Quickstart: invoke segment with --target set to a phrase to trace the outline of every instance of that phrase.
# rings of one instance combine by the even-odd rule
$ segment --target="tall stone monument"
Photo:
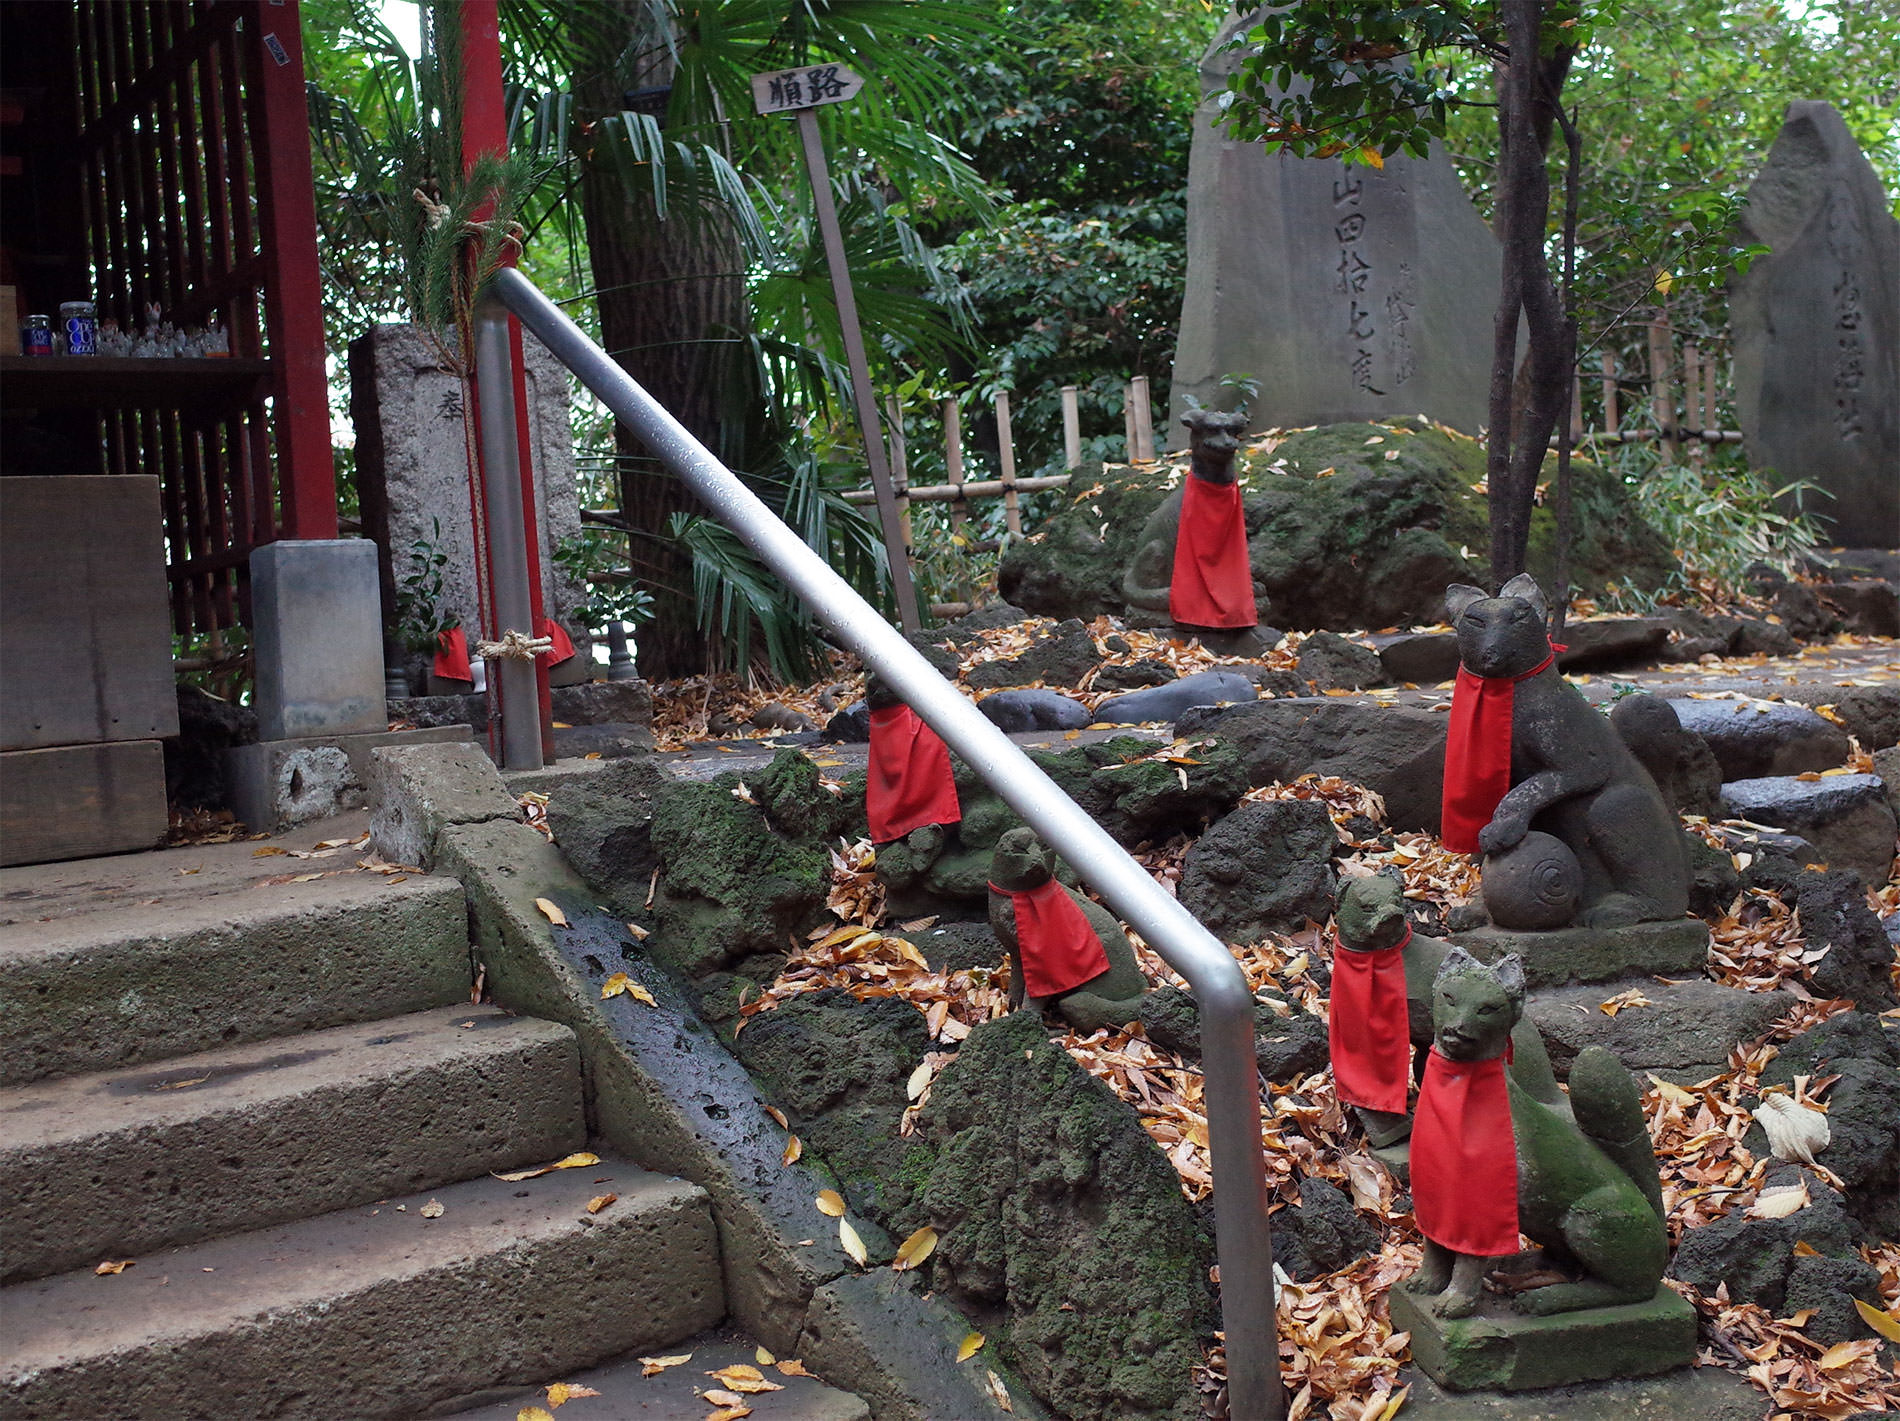
[[[1389,157],[1383,170],[1288,155],[1266,144],[1234,142],[1219,126],[1219,96],[1243,56],[1225,44],[1255,22],[1251,16],[1228,18],[1201,63],[1202,93],[1190,151],[1186,291],[1173,373],[1171,429],[1178,435],[1189,396],[1211,407],[1222,406],[1222,376],[1247,373],[1260,382],[1252,422],[1255,427],[1301,425],[1422,413],[1471,433],[1486,419],[1493,323],[1500,282],[1500,250],[1445,157]]]
[[[1748,196],[1741,237],[1770,247],[1734,286],[1730,311],[1737,411],[1751,461],[1782,479],[1806,479],[1833,495],[1817,510],[1832,521],[1836,541],[1855,546],[1900,547],[1900,225],[1891,214],[1880,180],[1831,104],[1795,100]]]

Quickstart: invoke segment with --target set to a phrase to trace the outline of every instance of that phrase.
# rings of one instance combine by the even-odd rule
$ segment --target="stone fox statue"
[[[1646,1301],[1654,1296],[1669,1258],[1659,1177],[1636,1083],[1617,1059],[1601,1047],[1585,1048],[1573,1065],[1569,1085],[1574,1121],[1528,1094],[1503,1067],[1502,1058],[1523,1006],[1522,964],[1512,955],[1488,967],[1454,946],[1439,972],[1433,989],[1434,1045],[1412,1142],[1411,1175],[1415,1213],[1426,1242],[1421,1269],[1403,1285],[1442,1317],[1468,1316],[1478,1304],[1488,1257],[1515,1252],[1519,1230],[1540,1245],[1554,1262],[1579,1278],[1517,1294],[1516,1306],[1538,1316]]]
[[[1233,629],[1254,626],[1258,618],[1247,559],[1243,514],[1233,487],[1237,478],[1233,467],[1246,415],[1195,409],[1182,419],[1190,433],[1190,466],[1179,487],[1169,493],[1148,518],[1138,538],[1135,556],[1123,579],[1123,597],[1130,607],[1167,616],[1186,625]],[[1191,493],[1202,494],[1214,490],[1231,503],[1228,514],[1241,521],[1238,527],[1227,526],[1236,541],[1211,567],[1223,585],[1214,595],[1220,607],[1209,606],[1206,594],[1183,604],[1184,589],[1175,586],[1184,507]],[[1203,510],[1196,525],[1198,530],[1208,515]]]
[[[1022,827],[1005,832],[997,842],[990,872],[989,924],[1010,955],[1010,1007],[1054,1005],[1066,1022],[1083,1032],[1136,1021],[1149,984],[1120,925],[1106,909],[1063,885],[1056,877],[1056,856],[1030,828]]]
[[[1445,595],[1462,661],[1447,750],[1444,839],[1449,847],[1500,855],[1518,845],[1532,829],[1553,835],[1574,854],[1581,872],[1581,910],[1576,920],[1586,926],[1616,926],[1683,916],[1688,906],[1689,874],[1680,827],[1650,775],[1609,719],[1597,712],[1555,668],[1543,595],[1529,575],[1518,575],[1495,598],[1474,587],[1453,584]],[[1501,795],[1486,814],[1486,796],[1472,791],[1489,774]],[[1475,845],[1461,837],[1475,826]]]

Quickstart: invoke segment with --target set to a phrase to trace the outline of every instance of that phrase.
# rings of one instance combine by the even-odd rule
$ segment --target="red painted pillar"
[[[465,176],[481,156],[506,154],[508,140],[497,0],[463,0],[458,10],[463,64],[463,130],[461,139]],[[537,636],[545,614],[533,462],[520,324],[511,317],[509,323],[525,531],[531,602],[536,625],[526,631]],[[536,660],[536,681],[544,756],[551,762],[554,758],[550,685],[546,660]],[[505,258],[508,265],[515,264],[512,253]],[[478,209],[478,220],[488,209]],[[470,400],[477,398],[471,387]]]

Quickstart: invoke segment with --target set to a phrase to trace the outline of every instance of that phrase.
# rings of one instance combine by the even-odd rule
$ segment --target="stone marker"
[[[1500,261],[1497,245],[1441,152],[1426,160],[1392,156],[1381,170],[1286,155],[1260,143],[1237,143],[1216,127],[1219,97],[1241,56],[1222,47],[1254,18],[1229,16],[1201,62],[1202,102],[1196,114],[1189,166],[1187,286],[1174,368],[1172,428],[1178,429],[1191,397],[1211,407],[1222,404],[1221,377],[1246,372],[1261,382],[1252,413],[1254,426],[1293,426],[1424,413],[1471,433],[1485,420]]]
[[[1808,479],[1833,496],[1817,508],[1848,542],[1900,548],[1900,230],[1878,177],[1833,107],[1823,101],[1790,102],[1782,128],[1749,192],[1740,239],[1770,247],[1735,284],[1731,303],[1736,407],[1752,464],[1773,470],[1778,480]]]

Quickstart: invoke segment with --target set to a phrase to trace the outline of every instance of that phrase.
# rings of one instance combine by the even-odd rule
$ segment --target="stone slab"
[[[255,704],[261,741],[386,731],[380,595],[375,544],[363,539],[281,540],[253,549],[250,559]]]
[[[165,838],[169,825],[162,743],[145,739],[0,752],[0,865],[30,864],[149,849]]]
[[[484,750],[467,741],[379,747],[369,753],[368,793],[372,809],[371,844],[390,862],[432,867],[436,836],[448,825],[520,818],[521,809]]]
[[[1693,1307],[1667,1286],[1647,1302],[1539,1318],[1517,1312],[1496,1295],[1486,1294],[1476,1315],[1454,1321],[1436,1317],[1401,1286],[1389,1293],[1393,1330],[1410,1331],[1413,1363],[1436,1383],[1453,1391],[1496,1390],[1511,1392],[1661,1373],[1692,1364],[1696,1352],[1697,1322]]]
[[[485,1007],[456,1006],[0,1091],[0,1192],[7,1200],[7,1225],[0,1246],[0,1281],[8,1284],[241,1230],[286,1222],[495,1170],[507,1170],[561,1157],[585,1144],[578,1051],[568,1029]]]
[[[1450,940],[1487,963],[1511,952],[1523,958],[1527,984],[1533,988],[1606,982],[1629,976],[1700,974],[1704,967],[1710,938],[1707,926],[1698,919],[1687,918],[1612,928],[1569,928],[1543,932],[1523,932],[1487,927],[1448,935]]]
[[[1720,764],[1724,781],[1824,771],[1844,764],[1850,751],[1846,732],[1807,706],[1745,697],[1712,699],[1681,697],[1668,700],[1684,730],[1702,736]]]
[[[10,669],[0,680],[0,750],[15,750],[84,743],[165,738],[178,732],[159,482],[155,476],[12,476],[0,481],[0,662]]]
[[[1635,1073],[1656,1072],[1672,1079],[1703,1079],[1724,1071],[1731,1046],[1754,1039],[1798,1002],[1784,990],[1750,993],[1696,977],[1668,984],[1646,977],[1624,982],[1538,989],[1529,999],[1525,1012],[1544,1038],[1553,1069],[1562,1081],[1579,1052],[1592,1045],[1605,1047]],[[1601,1003],[1628,987],[1635,987],[1650,1004],[1624,1007],[1606,1016]]]
[[[1882,779],[1876,774],[1850,774],[1807,780],[1791,777],[1773,777],[1727,782],[1721,788],[1722,809],[1729,815],[1795,832],[1809,841],[1830,865],[1854,869],[1870,887],[1885,884],[1891,871],[1895,854],[1896,822]]]
[[[663,1350],[715,1323],[725,1312],[715,1227],[704,1191],[607,1157],[599,1165],[517,1182],[483,1178],[141,1259],[120,1275],[100,1278],[90,1268],[0,1291],[0,1327],[9,1343],[0,1367],[0,1413],[58,1421],[96,1421],[103,1417],[271,1417],[283,1421],[414,1415],[438,1402],[492,1385],[524,1384],[622,1352]],[[596,1215],[586,1212],[589,1197],[611,1192],[619,1199]],[[432,1197],[444,1208],[439,1218],[419,1214]]]
[[[368,806],[372,751],[382,748],[471,741],[469,727],[449,725],[393,732],[383,728],[367,733],[268,740],[225,750],[224,765],[233,815],[254,830],[274,833],[304,823]]]
[[[1764,1393],[1738,1373],[1713,1367],[1681,1368],[1658,1376],[1582,1384],[1528,1392],[1449,1392],[1411,1367],[1400,1372],[1401,1383],[1410,1387],[1400,1415],[1420,1421],[1762,1421],[1768,1407]]]

